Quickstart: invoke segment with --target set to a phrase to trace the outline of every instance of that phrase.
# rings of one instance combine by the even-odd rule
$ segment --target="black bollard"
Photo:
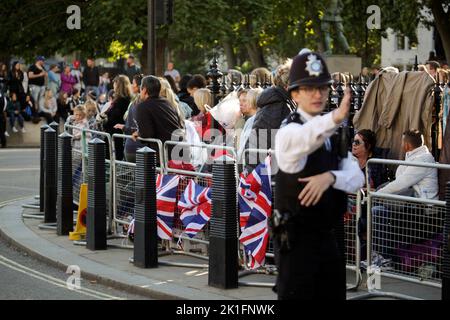
[[[54,121],[48,125],[50,126],[50,127],[57,132],[57,137],[59,134],[59,124]]]
[[[447,181],[445,198],[446,202],[446,208],[444,224],[444,244],[442,264],[442,300],[450,301],[450,182]]]
[[[56,168],[57,160],[57,140],[56,131],[49,127],[44,133],[44,139],[45,143],[44,154],[45,171],[44,180],[45,187],[44,188],[44,223],[52,223],[56,222],[56,205],[57,183],[57,172]]]
[[[73,202],[72,167],[72,145],[71,147],[72,136],[66,132],[59,135],[58,158],[58,170],[57,197],[57,235],[69,235],[69,232],[73,231]]]
[[[158,247],[157,224],[156,191],[156,152],[148,147],[143,147],[137,151],[136,156],[135,189],[135,224],[134,228],[135,232],[134,245],[134,265],[141,268],[156,268],[158,265]]]
[[[231,163],[215,162],[213,166],[212,205],[212,214],[210,222],[209,249],[209,264],[208,285],[219,288],[225,289],[238,288],[238,230],[237,197],[235,164]]]
[[[86,248],[92,250],[106,250],[107,246],[106,231],[106,185],[105,162],[105,142],[97,138],[90,141],[88,145],[90,160],[89,158],[88,171],[88,199],[86,223]]]
[[[45,142],[45,136],[44,134],[47,129],[50,128],[46,123],[45,125],[41,126],[40,131],[40,184],[40,189],[39,198],[40,212],[44,212],[44,188],[45,184],[44,180],[45,168],[44,164]]]

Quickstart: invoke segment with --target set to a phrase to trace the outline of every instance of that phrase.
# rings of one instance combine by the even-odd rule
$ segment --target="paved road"
[[[81,279],[80,284],[82,290],[69,290],[66,281],[70,275],[61,270],[47,265],[8,245],[4,240],[0,239],[0,299],[44,299],[56,300],[67,299],[71,300],[114,299],[129,299],[138,300],[147,298],[136,295],[132,295]],[[0,153],[0,205],[6,201],[38,194],[39,182],[39,149],[2,149]]]

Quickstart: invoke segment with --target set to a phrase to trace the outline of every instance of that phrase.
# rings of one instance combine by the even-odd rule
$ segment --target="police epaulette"
[[[298,112],[294,111],[286,118],[285,122],[286,125],[290,123],[294,123],[303,124],[305,123],[301,120],[300,114]]]

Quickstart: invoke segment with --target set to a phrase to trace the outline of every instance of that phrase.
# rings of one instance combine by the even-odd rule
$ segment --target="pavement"
[[[56,231],[38,228],[42,221],[37,219],[23,218],[22,213],[35,214],[39,211],[35,209],[23,209],[22,204],[36,204],[34,196],[4,203],[0,210],[0,236],[15,247],[44,262],[65,271],[68,266],[74,265],[79,266],[82,278],[122,291],[155,299],[212,300],[275,300],[276,296],[270,287],[275,281],[275,275],[257,274],[240,278],[240,282],[255,283],[264,283],[267,287],[245,286],[240,284],[239,288],[226,290],[216,288],[208,286],[208,269],[206,260],[184,255],[174,254],[159,257],[159,268],[149,269],[136,268],[129,260],[134,255],[129,242],[125,239],[108,240],[108,249],[103,251],[91,251],[80,245],[76,245],[65,236],[57,236]],[[394,292],[427,300],[441,300],[441,289],[382,277],[383,291]],[[348,299],[360,297],[368,293],[363,283],[358,290],[348,291]],[[354,283],[354,272],[348,270],[347,283]],[[188,267],[169,266],[166,263],[183,263],[192,264]],[[375,299],[394,299],[381,295]]]

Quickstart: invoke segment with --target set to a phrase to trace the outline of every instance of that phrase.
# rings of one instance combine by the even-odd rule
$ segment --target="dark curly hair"
[[[360,136],[361,136],[369,153],[373,153],[376,145],[376,134],[371,130],[367,129],[363,129],[355,133]]]

